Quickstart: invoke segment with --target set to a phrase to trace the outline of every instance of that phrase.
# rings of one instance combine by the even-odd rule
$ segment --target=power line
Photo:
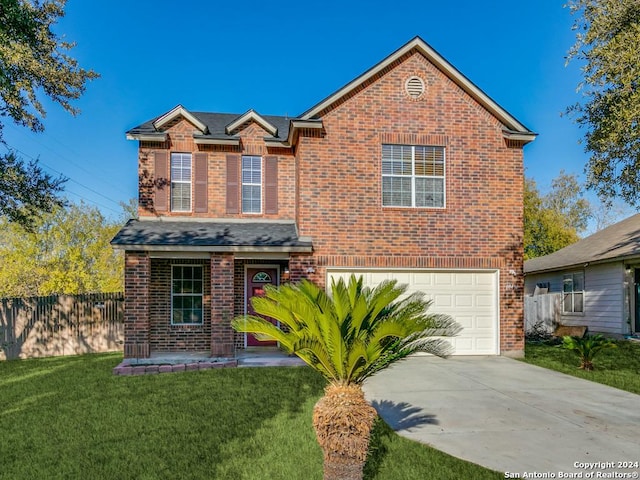
[[[68,194],[74,195],[79,198],[98,207],[103,208],[119,215],[122,213],[117,210],[112,209],[114,208],[109,207],[102,203],[97,202],[88,198],[84,197],[78,193],[74,192],[70,190],[65,190],[65,193],[70,193]]]
[[[75,192],[69,190],[65,190],[65,194],[66,193],[77,196],[78,197],[82,200],[84,200],[97,206],[118,214],[121,214],[122,212],[95,201],[87,198]]]
[[[68,176],[62,172],[52,167],[39,159],[37,159],[26,153],[16,148],[5,145],[7,150],[20,153],[20,154],[37,162],[52,171],[67,178],[71,182],[76,184],[83,188],[119,206],[120,203],[81,183]]]
[[[93,173],[69,158],[61,154],[49,146],[35,138],[28,138],[29,141],[37,143],[59,157],[66,162],[72,165],[76,168],[83,171],[88,174],[93,175]],[[78,155],[74,150],[61,142],[44,131],[42,134],[63,147],[67,150]],[[129,194],[126,192],[116,185],[115,185],[103,180],[105,184],[125,194]],[[26,137],[23,130],[14,125],[10,124],[8,125],[15,131]]]

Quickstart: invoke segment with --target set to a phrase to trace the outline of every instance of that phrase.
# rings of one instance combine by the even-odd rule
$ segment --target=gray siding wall
[[[560,323],[564,325],[587,325],[590,332],[598,332],[612,334],[625,334],[629,332],[629,326],[627,322],[629,314],[627,288],[625,284],[626,277],[622,262],[589,266],[584,269],[585,279],[585,303],[584,314],[560,315]],[[576,269],[571,270],[530,275],[525,276],[525,295],[533,295],[536,284],[548,282],[550,286],[549,293],[557,293],[562,292],[563,274],[576,271]]]
[[[625,315],[625,281],[623,263],[604,264],[587,267],[585,271],[585,318],[590,331],[597,332],[622,334],[627,332],[627,326]]]

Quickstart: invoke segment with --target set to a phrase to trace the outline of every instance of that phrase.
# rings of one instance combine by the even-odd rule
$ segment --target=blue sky
[[[125,131],[182,103],[188,110],[242,113],[252,108],[262,114],[297,116],[418,35],[539,137],[525,148],[525,169],[544,192],[561,169],[582,176],[587,157],[579,143],[582,133],[570,118],[559,115],[578,99],[576,87],[580,79],[579,64],[564,65],[566,53],[574,41],[573,20],[563,0],[530,2],[460,0],[455,2],[415,1],[393,2],[384,1],[242,2],[146,0],[97,2],[82,0],[67,0],[66,15],[54,29],[78,45],[71,53],[83,67],[97,71],[102,77],[89,83],[83,97],[74,104],[83,111],[76,118],[46,101],[45,133],[34,134],[5,121],[4,140],[26,158],[39,158],[46,171],[71,178],[65,187],[69,200],[93,203],[109,216],[119,213],[118,202],[137,196],[137,142],[125,140]]]

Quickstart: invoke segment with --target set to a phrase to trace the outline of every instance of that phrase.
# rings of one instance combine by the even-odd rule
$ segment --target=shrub
[[[547,325],[543,321],[539,321],[531,326],[525,333],[525,338],[527,342],[531,342],[542,343],[547,342],[553,338],[552,332],[549,331]]]
[[[587,335],[583,337],[578,337],[564,336],[562,346],[567,349],[573,351],[580,357],[580,364],[579,368],[585,370],[590,371],[594,370],[593,359],[601,350],[608,348],[615,348],[616,346],[611,339],[606,338],[600,334],[595,335]]]

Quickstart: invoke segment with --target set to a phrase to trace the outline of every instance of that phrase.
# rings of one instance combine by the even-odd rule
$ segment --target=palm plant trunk
[[[594,366],[592,361],[588,359],[584,358],[581,360],[580,370],[581,369],[588,371],[592,371],[594,370]]]
[[[355,384],[341,385],[330,384],[325,390],[325,394],[315,405],[313,415],[313,423],[318,441],[323,451],[324,459],[324,480],[361,480],[363,476],[363,469],[367,456],[371,431],[377,414],[374,408],[369,405],[360,386]]]

